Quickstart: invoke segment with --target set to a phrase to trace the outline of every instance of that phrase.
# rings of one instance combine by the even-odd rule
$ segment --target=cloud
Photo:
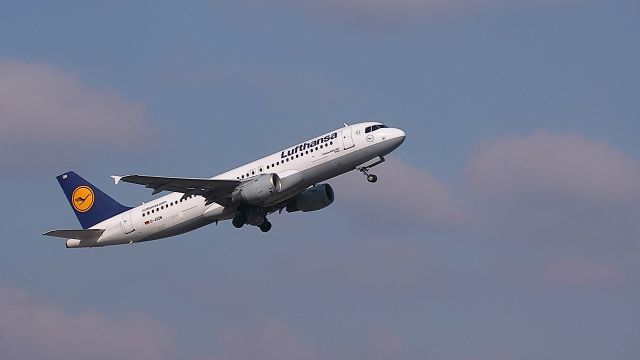
[[[391,157],[384,163],[373,168],[370,172],[377,174],[379,179],[376,184],[369,184],[364,177],[358,173],[349,173],[331,182],[335,187],[337,200],[346,206],[356,210],[354,214],[373,215],[378,218],[383,218],[387,221],[405,224],[424,224],[437,228],[449,228],[457,226],[461,221],[462,215],[453,196],[447,187],[435,177],[427,172]]]
[[[539,131],[530,136],[508,138],[488,142],[479,147],[470,157],[465,168],[465,175],[478,190],[507,197],[520,198],[558,197],[561,201],[565,199],[587,202],[593,204],[620,204],[637,201],[640,196],[640,164],[604,142],[591,140],[580,135],[556,134],[545,131]]]
[[[93,151],[108,150],[127,150],[144,141],[145,129],[149,128],[149,123],[141,105],[126,99],[113,91],[92,88],[82,83],[73,75],[48,65],[14,60],[0,59],[0,164],[7,172],[24,171],[32,171],[40,167],[48,167],[62,163],[75,163],[84,158]]]
[[[599,287],[597,288],[616,286],[625,283],[624,276],[620,270],[613,265],[592,259],[577,257],[569,257],[555,260],[544,269],[540,276],[543,284],[554,287]]]
[[[303,287],[311,285],[313,289],[339,287],[344,289],[369,292],[380,292],[385,293],[391,290],[412,290],[435,286],[439,270],[424,244],[410,243],[399,241],[391,242],[387,239],[378,239],[366,238],[351,240],[337,250],[334,246],[331,250],[320,248],[314,248],[292,256],[288,256],[280,262],[282,266],[283,278],[291,279],[294,285]]]
[[[217,334],[215,343],[217,349],[212,357],[207,358],[211,360],[247,360],[252,359],[275,360],[317,360],[322,359],[315,349],[295,335],[286,324],[275,320],[262,317],[258,317],[245,324],[224,328]]]
[[[640,216],[640,167],[638,162],[607,143],[575,134],[559,134],[542,130],[527,136],[504,138],[486,142],[478,147],[470,156],[464,169],[468,187],[462,197],[467,221],[466,228],[484,236],[499,240],[504,247],[525,246],[528,255],[515,264],[506,258],[504,264],[515,271],[505,275],[515,281],[534,279],[548,286],[574,288],[623,286],[637,276],[628,254],[638,252],[637,237],[640,227],[637,220]],[[541,271],[540,263],[549,264]]]
[[[4,360],[45,359],[53,360],[116,359],[172,359],[171,336],[167,329],[156,321],[139,315],[131,315],[112,321],[93,311],[70,314],[54,306],[42,304],[24,292],[16,289],[0,286],[0,358]]]
[[[365,357],[367,359],[394,359],[405,358],[403,356],[406,352],[406,347],[401,338],[390,332],[385,330],[378,330],[370,332],[368,339],[368,343],[371,354]]]

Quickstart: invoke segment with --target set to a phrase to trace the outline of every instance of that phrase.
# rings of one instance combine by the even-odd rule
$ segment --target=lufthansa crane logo
[[[91,209],[94,203],[94,192],[90,187],[86,186],[79,186],[74,190],[71,198],[71,202],[75,210],[79,212],[85,212]]]

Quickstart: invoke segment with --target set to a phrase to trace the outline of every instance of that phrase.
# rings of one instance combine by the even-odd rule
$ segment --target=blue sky
[[[5,203],[0,230],[0,359],[251,359],[440,359],[444,360],[637,359],[640,354],[640,266],[640,205],[640,149],[636,137],[640,132],[639,5],[636,1],[542,0],[424,0],[243,1],[147,2],[74,2],[0,1],[0,175]],[[405,129],[409,138],[377,172],[381,181],[373,186],[353,172],[331,181],[338,198],[331,207],[315,213],[273,216],[274,229],[267,234],[222,223],[179,237],[139,245],[75,251],[65,249],[62,242],[40,236],[41,231],[79,226],[53,177],[72,168],[126,205],[134,205],[151,197],[142,187],[112,184],[108,175],[131,173],[176,176],[210,176],[342,125],[372,119]]]

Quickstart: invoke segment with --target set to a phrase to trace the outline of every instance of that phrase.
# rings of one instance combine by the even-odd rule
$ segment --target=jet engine
[[[269,174],[262,174],[248,180],[240,184],[234,191],[232,195],[232,201],[238,203],[244,203],[254,205],[259,205],[271,196],[280,192],[282,186],[281,181],[278,175],[274,173]]]
[[[326,207],[333,203],[334,199],[334,192],[332,188],[329,184],[320,184],[307,189],[295,197],[288,203],[286,208],[287,212],[301,211],[306,212],[315,211]]]

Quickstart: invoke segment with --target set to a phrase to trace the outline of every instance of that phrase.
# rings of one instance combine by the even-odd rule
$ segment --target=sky
[[[0,1],[0,186],[4,205],[0,209],[0,359],[159,359],[218,360],[269,359],[586,360],[640,358],[640,125],[640,3],[634,0],[322,0],[112,1]],[[254,228],[234,229],[228,221],[177,237],[140,244],[92,249],[65,249],[64,241],[40,236],[45,230],[80,227],[54,177],[68,170],[76,171],[122,203],[132,206],[152,198],[147,189],[127,184],[114,185],[108,175],[133,173],[166,176],[209,177],[348,123],[372,120],[406,130],[408,140],[374,171],[380,182],[371,185],[356,171],[328,181],[336,191],[336,203],[315,213],[271,215],[273,229],[265,235]]]

